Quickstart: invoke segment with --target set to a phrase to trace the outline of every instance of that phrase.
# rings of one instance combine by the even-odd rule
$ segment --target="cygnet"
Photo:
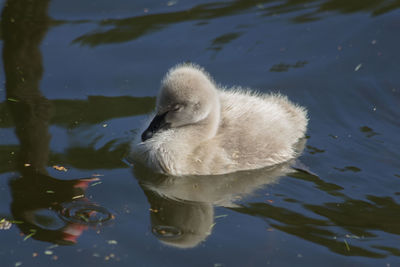
[[[298,156],[294,147],[300,138],[304,137],[308,121],[306,109],[289,101],[286,96],[278,94],[262,94],[238,87],[228,89],[218,86],[207,72],[199,66],[194,64],[179,64],[168,71],[161,83],[161,87],[156,102],[156,114],[144,132],[132,143],[131,152],[134,160],[140,161],[157,172],[175,176],[192,175],[215,175],[244,170],[256,169],[281,163]]]

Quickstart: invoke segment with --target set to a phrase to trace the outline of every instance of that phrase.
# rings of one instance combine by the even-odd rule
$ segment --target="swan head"
[[[200,66],[189,64],[184,64],[171,68],[162,81],[161,87],[157,98],[156,107],[156,115],[142,135],[142,141],[152,138],[154,134],[160,131],[168,129],[200,124],[207,119],[212,111],[219,106],[219,102],[216,87],[208,74]]]

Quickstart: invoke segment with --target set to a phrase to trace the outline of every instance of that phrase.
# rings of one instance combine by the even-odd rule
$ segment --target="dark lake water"
[[[0,6],[2,11],[0,33],[2,54],[0,80],[0,266],[258,266],[400,266],[400,2],[392,0],[369,1],[349,0],[192,1],[176,0],[166,1],[24,0],[2,0]],[[262,170],[212,177],[189,177],[182,179],[157,175],[126,161],[130,141],[154,106],[160,80],[169,67],[184,61],[192,61],[205,67],[218,82],[227,86],[239,85],[265,92],[281,92],[308,109],[310,120],[304,151],[297,161]]]

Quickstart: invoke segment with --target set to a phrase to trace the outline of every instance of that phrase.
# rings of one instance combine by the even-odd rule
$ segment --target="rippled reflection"
[[[108,222],[115,217],[106,209],[104,207],[83,201],[77,202],[64,203],[60,212],[60,217],[64,220],[68,222],[78,223],[80,224],[92,226],[100,226]]]
[[[238,212],[262,218],[268,222],[273,227],[280,230],[326,247],[332,251],[339,254],[377,258],[384,258],[388,252],[396,256],[397,250],[389,247],[383,248],[378,245],[379,241],[373,238],[378,236],[374,231],[381,231],[386,233],[399,235],[398,224],[400,217],[400,205],[390,197],[367,196],[367,200],[361,200],[353,199],[341,192],[341,188],[333,184],[328,184],[315,175],[302,171],[288,175],[297,179],[305,179],[313,183],[320,189],[327,193],[337,197],[337,202],[333,202],[323,203],[319,205],[313,204],[301,204],[305,209],[312,212],[313,216],[306,216],[304,212],[300,213],[296,211],[282,207],[275,206],[268,203],[255,202],[245,203],[232,209]]]
[[[65,245],[76,243],[79,236],[90,226],[98,225],[98,221],[95,225],[89,215],[87,215],[89,221],[79,218],[74,220],[59,216],[65,213],[65,207],[66,203],[79,203],[83,201],[86,205],[90,205],[86,212],[92,212],[96,210],[87,198],[85,192],[90,183],[99,180],[96,178],[90,178],[71,180],[61,180],[33,171],[25,170],[22,176],[15,179],[11,180],[10,185],[12,197],[11,212],[14,220],[22,222],[17,224],[20,229],[26,236],[30,235],[34,239]]]
[[[127,18],[117,19],[111,18],[102,20],[98,23],[100,28],[92,32],[83,35],[75,39],[73,42],[93,46],[105,44],[126,42],[134,40],[144,35],[161,30],[166,27],[173,24],[191,21],[208,21],[213,19],[241,14],[248,12],[253,12],[262,16],[272,17],[281,14],[293,13],[291,19],[293,22],[300,23],[319,20],[328,17],[326,12],[339,12],[343,13],[366,12],[376,16],[391,11],[400,7],[400,3],[397,1],[386,0],[378,1],[367,1],[351,0],[347,1],[333,0],[318,1],[314,0],[293,1],[271,0],[258,1],[240,0],[241,1],[218,2],[198,5],[186,10],[157,14],[149,14]],[[237,38],[241,34],[237,33],[233,33],[223,35],[218,39],[214,40],[211,49],[220,50],[219,41],[229,42]],[[200,23],[199,26],[205,25]]]

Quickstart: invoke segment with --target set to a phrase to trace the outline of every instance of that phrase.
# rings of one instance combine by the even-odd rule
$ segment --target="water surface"
[[[112,1],[9,0],[0,2],[1,14],[0,45],[3,53],[0,78],[0,245],[1,266],[247,266],[397,266],[400,262],[400,138],[400,79],[399,74],[400,51],[400,4],[395,1],[338,1],[332,0],[276,1]],[[281,92],[309,110],[310,121],[303,152],[298,161],[252,172],[241,172],[224,176],[176,178],[157,175],[139,166],[131,166],[125,161],[131,140],[153,108],[160,81],[167,69],[182,61],[196,62],[206,68],[218,83],[227,86],[239,85],[263,92]]]

